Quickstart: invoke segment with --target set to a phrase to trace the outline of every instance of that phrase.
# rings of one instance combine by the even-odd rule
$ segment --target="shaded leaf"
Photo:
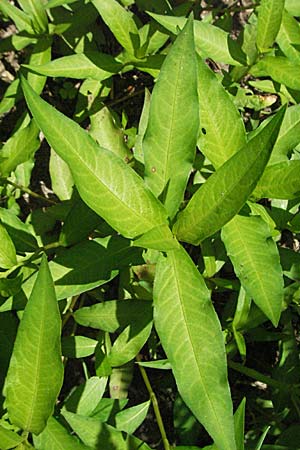
[[[218,446],[220,450],[231,450],[236,449],[234,435],[232,407],[229,388],[227,380],[225,350],[221,328],[216,314],[210,300],[210,296],[203,279],[190,258],[183,249],[176,251],[169,252],[166,257],[161,256],[157,265],[154,287],[154,322],[162,344],[172,368],[180,394],[197,419],[203,424]]]
[[[62,354],[67,357],[72,358],[81,358],[89,356],[94,354],[98,341],[94,339],[89,338],[85,336],[79,336],[67,336],[63,337],[62,342]]]
[[[94,376],[86,380],[83,384],[82,384],[75,389],[65,403],[63,410],[65,410],[85,416],[90,416],[93,412],[97,406],[103,395],[107,384],[107,377],[100,377]]]
[[[4,269],[8,269],[12,267],[17,264],[16,253],[16,251],[13,243],[6,229],[2,223],[0,221],[0,267]]]

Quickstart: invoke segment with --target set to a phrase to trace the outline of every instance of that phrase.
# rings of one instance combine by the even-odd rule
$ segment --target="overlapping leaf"
[[[198,98],[197,93],[197,63],[193,35],[193,23],[191,18],[176,40],[163,65],[157,82],[154,88],[151,99],[148,126],[142,143],[145,163],[145,181],[152,191],[164,203],[171,219],[175,215],[182,200],[194,159],[199,126]]]
[[[266,56],[250,69],[250,73],[254,76],[269,76],[276,82],[284,84],[288,87],[296,90],[300,90],[300,80],[298,76],[300,69],[300,64],[294,63],[289,59],[285,57],[281,56]]]
[[[269,164],[274,164],[281,161],[287,161],[289,154],[300,142],[300,105],[295,105],[287,108],[280,129],[279,133],[270,158]]]
[[[290,199],[300,197],[300,160],[291,160],[282,162],[268,166],[262,176],[253,193],[254,197],[261,198]]]
[[[216,171],[192,197],[185,210],[179,213],[177,221],[174,226],[173,230],[178,239],[195,244],[199,243],[203,240],[217,231],[237,214],[255,187],[264,170],[269,158],[274,144],[276,140],[284,113],[283,109],[258,134]]]
[[[180,394],[197,419],[204,425],[220,450],[232,450],[236,448],[234,437],[232,406],[227,380],[225,350],[221,328],[211,302],[209,292],[200,274],[182,247],[180,250],[169,252],[166,257],[161,256],[157,266],[154,287],[154,322],[162,344],[172,368]]]
[[[281,23],[285,0],[261,0],[258,10],[257,38],[256,40],[258,49],[262,52],[268,50],[272,46],[279,31]]]
[[[53,284],[45,255],[41,264],[38,277],[20,323],[6,380],[6,404],[10,420],[24,430],[39,434],[45,427],[48,419],[53,412],[55,403],[63,380],[63,370],[60,345],[61,321]]]
[[[293,61],[300,64],[300,53],[295,46],[300,46],[300,27],[298,21],[285,11],[283,11],[282,21],[281,25],[280,30],[276,39],[278,44],[285,56],[286,56]]]
[[[17,264],[16,255],[16,251],[13,243],[6,229],[2,223],[0,221],[0,267],[3,269],[7,269]]]

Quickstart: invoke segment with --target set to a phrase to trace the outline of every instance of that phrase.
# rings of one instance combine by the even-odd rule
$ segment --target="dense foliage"
[[[0,449],[76,450],[195,449],[218,450],[295,450],[300,448],[300,372],[299,349],[300,264],[299,244],[300,222],[300,2],[296,0],[226,1],[168,0],[1,0],[1,80],[0,219]]]

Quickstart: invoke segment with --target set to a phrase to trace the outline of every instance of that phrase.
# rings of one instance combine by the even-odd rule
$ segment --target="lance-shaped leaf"
[[[125,10],[116,0],[110,0],[109,2],[101,0],[93,0],[92,2],[96,8],[99,12],[103,20],[109,28],[115,37],[118,41],[129,53],[134,54],[140,45],[139,34],[138,29],[134,20],[130,12]]]
[[[300,64],[297,64],[285,57],[279,56],[266,56],[250,69],[250,73],[254,76],[270,76],[273,80],[283,84],[292,89],[300,90],[300,78],[299,80]]]
[[[167,257],[161,256],[157,265],[154,286],[154,322],[163,347],[170,363],[175,377],[180,395],[196,417],[204,426],[213,439],[220,450],[236,450],[231,398],[228,384],[224,341],[220,324],[211,302],[209,292],[201,275],[187,253],[182,249],[168,252]]]
[[[283,277],[278,250],[275,243],[272,238],[268,224],[264,220],[259,217],[252,216],[248,217],[237,215],[227,224],[223,227],[222,234],[222,239],[224,242],[229,256],[233,264],[236,274],[240,280],[247,294],[249,294],[257,305],[272,322],[277,327],[280,316],[283,299]]]
[[[290,160],[275,164],[267,167],[255,189],[253,195],[258,198],[290,199],[292,199],[300,196],[300,160]]]
[[[32,23],[34,28],[37,33],[43,33],[48,31],[48,21],[47,16],[42,0],[19,0],[20,5],[27,15],[28,14],[32,19]]]
[[[6,450],[14,448],[19,444],[25,440],[25,437],[23,437],[10,430],[5,428],[1,425],[0,426],[0,446],[1,450]]]
[[[118,62],[110,55],[97,52],[88,52],[84,54],[82,53],[61,57],[45,64],[39,65],[28,64],[23,66],[35,73],[53,77],[67,77],[81,79],[90,78],[101,81],[107,79],[113,74],[118,73],[122,68],[122,64]]]
[[[288,107],[284,116],[280,129],[277,140],[274,146],[270,159],[269,164],[273,164],[282,161],[287,161],[289,154],[300,142],[300,105],[293,105],[295,106]]]
[[[16,255],[16,251],[13,243],[6,229],[2,223],[0,221],[0,267],[3,269],[7,269],[12,267],[17,264]]]
[[[46,427],[40,435],[34,437],[34,445],[37,450],[91,450],[91,448],[78,441],[78,439],[70,434],[68,430],[61,425],[54,417],[50,417],[47,423]]]
[[[179,214],[173,230],[178,239],[194,244],[198,244],[207,237],[213,234],[217,231],[237,214],[255,187],[264,170],[277,137],[284,113],[284,108],[250,141],[240,150],[235,154],[212,175],[208,179],[193,196],[186,208]]]
[[[19,31],[25,30],[26,31],[31,34],[34,34],[34,31],[32,27],[32,21],[30,17],[24,12],[18,8],[14,6],[7,0],[2,0],[0,4],[0,11],[5,15],[11,20],[13,20],[17,27]]]
[[[236,42],[231,39],[228,33],[221,29],[213,25],[198,20],[194,20],[194,25],[195,47],[200,56],[204,58],[211,58],[216,61],[234,65],[241,65],[235,58],[235,54],[241,56]],[[148,12],[149,15],[154,18],[157,22],[168,30],[175,34],[178,34],[179,30],[183,28],[187,20],[185,17],[179,17],[160,15]]]
[[[53,284],[46,257],[44,255],[37,279],[21,320],[14,346],[6,381],[6,404],[10,420],[24,430],[38,434],[45,428],[48,419],[53,412],[56,400],[63,381],[63,367],[61,359],[61,347],[60,343],[61,321]]]
[[[260,52],[266,51],[272,46],[279,31],[281,23],[285,0],[261,0],[258,10],[257,38],[256,40],[257,46]]]
[[[287,11],[283,11],[281,26],[278,34],[276,40],[280,48],[284,54],[286,56],[293,61],[300,64],[300,52],[293,46],[295,45],[299,46],[300,42],[300,27],[298,21],[293,17]]]
[[[40,65],[47,64],[51,59],[51,54],[52,36],[47,35],[39,37],[39,38],[34,46],[30,57],[29,64],[36,65]],[[34,89],[37,94],[40,94],[43,90],[44,86],[46,82],[46,77],[44,76],[33,73],[28,73],[27,79],[30,86]]]
[[[60,200],[67,200],[71,198],[74,183],[71,172],[68,165],[66,163],[52,148],[51,150],[49,168],[51,179],[52,188],[53,190]]]
[[[197,89],[197,60],[194,45],[192,17],[177,38],[163,65],[157,82],[152,93],[148,125],[142,145],[144,154],[145,166],[145,181],[155,195],[164,203],[171,218],[175,215],[182,200],[194,159],[199,126],[199,115]]]
[[[167,225],[167,214],[162,205],[144,185],[143,180],[115,154],[97,145],[90,135],[75,123],[56,110],[37,96],[25,80],[23,80],[26,99],[34,118],[42,130],[51,146],[69,165],[76,185],[80,195],[87,205],[105,219],[109,224],[126,237],[134,238],[147,232],[158,225]],[[171,232],[169,237],[173,240]]]
[[[208,158],[216,169],[226,162],[229,158],[246,144],[246,135],[243,120],[232,100],[215,75],[204,62],[199,57],[198,62],[198,88],[200,115],[201,133],[198,141],[198,145],[202,153]]]

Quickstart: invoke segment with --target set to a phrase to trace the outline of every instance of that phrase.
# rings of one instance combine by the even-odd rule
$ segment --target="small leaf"
[[[52,37],[47,35],[39,37],[39,38],[33,48],[29,61],[29,65],[42,65],[48,63],[51,59],[51,55]],[[27,78],[28,82],[34,91],[38,94],[42,92],[46,82],[46,77],[44,76],[38,75],[34,73],[28,73]]]
[[[81,358],[89,356],[94,354],[98,341],[84,336],[65,336],[62,340],[62,354],[67,357],[72,358]]]
[[[286,161],[271,165],[266,168],[253,193],[256,198],[292,199],[300,196],[300,160],[292,160],[290,161]]]
[[[17,264],[16,253],[16,251],[13,243],[6,229],[2,223],[0,221],[0,267],[4,269],[8,269],[12,267]]]
[[[285,0],[261,0],[258,10],[257,38],[257,46],[260,52],[267,51],[273,44],[279,31],[281,23]]]
[[[140,404],[124,410],[118,413],[115,418],[116,424],[116,429],[127,432],[129,434],[133,434],[146,418],[150,404],[150,400]]]
[[[261,76],[269,76],[275,81],[283,84],[292,89],[300,90],[300,80],[298,76],[300,69],[300,64],[297,64],[285,57],[281,56],[266,56],[250,69],[250,73],[254,76],[260,77]]]
[[[63,380],[63,370],[60,345],[61,320],[50,272],[48,266],[46,256],[44,256],[41,265],[32,293],[26,306],[18,331],[14,346],[6,381],[6,404],[10,420],[24,430],[39,434],[45,427],[48,419],[51,415]]]
[[[236,153],[212,175],[208,179],[193,196],[189,202],[185,210],[179,213],[177,221],[174,226],[173,231],[177,238],[193,244],[198,244],[207,237],[213,234],[217,231],[237,214],[255,187],[264,170],[269,158],[274,144],[276,140],[284,113],[284,108],[251,140],[240,150]]]
[[[16,24],[17,27],[19,31],[25,30],[26,31],[30,34],[34,34],[34,31],[32,27],[32,22],[30,17],[24,12],[18,8],[14,6],[7,0],[1,0],[0,5],[0,11]]]
[[[299,46],[300,42],[300,29],[298,21],[293,17],[286,11],[284,9],[283,13],[281,26],[276,41],[284,54],[286,56],[291,60],[296,63],[300,63],[300,53],[294,46],[295,44]]]
[[[268,226],[262,218],[253,216],[248,217],[237,215],[229,222],[223,228],[221,236],[224,242],[229,256],[233,264],[236,274],[240,280],[247,294],[249,294],[257,305],[272,322],[274,326],[277,326],[281,312],[283,300],[283,279],[278,250],[273,240]]]
[[[287,109],[282,122],[279,133],[270,158],[269,165],[282,161],[287,161],[289,154],[300,142],[300,105],[295,105],[287,108]]]
[[[97,145],[91,137],[75,123],[38,97],[24,79],[25,96],[35,119],[53,148],[69,165],[76,185],[80,195],[87,205],[105,219],[109,224],[126,237],[134,238],[160,225],[167,224],[167,214],[161,203],[144,186],[143,180],[127,165],[118,157],[111,152]]]
[[[129,11],[127,11],[115,0],[111,0],[108,2],[101,0],[93,0],[92,2],[98,11],[104,21],[114,35],[117,40],[130,54],[134,54],[138,49],[140,45],[138,28],[137,27],[134,20]]]
[[[12,211],[4,208],[0,208],[0,218],[8,233],[15,246],[16,250],[20,252],[33,252],[37,250],[38,244],[32,229],[30,225],[21,221]]]
[[[199,126],[198,102],[196,77],[197,73],[197,63],[194,45],[192,18],[190,19],[176,40],[166,58],[151,96],[148,125],[142,145],[145,163],[145,181],[154,194],[163,202],[171,218],[175,215],[182,200],[194,159]]]
[[[212,437],[220,450],[235,450],[232,407],[229,388],[227,380],[225,350],[221,328],[216,314],[211,303],[209,292],[203,279],[190,258],[182,248],[168,253],[166,257],[161,256],[157,265],[154,286],[154,322],[162,344],[172,368],[180,394],[197,419],[201,422]]]
[[[0,446],[1,450],[6,450],[14,448],[19,444],[24,441],[25,438],[12,431],[5,428],[1,425],[0,426]]]
[[[63,410],[65,410],[85,416],[90,416],[93,412],[99,403],[105,391],[107,383],[107,377],[100,377],[94,376],[86,380],[86,382],[77,387],[68,398],[64,406]]]
[[[48,21],[47,16],[42,0],[19,0],[19,3],[22,8],[32,19],[33,26],[37,34],[44,33],[48,31]]]

